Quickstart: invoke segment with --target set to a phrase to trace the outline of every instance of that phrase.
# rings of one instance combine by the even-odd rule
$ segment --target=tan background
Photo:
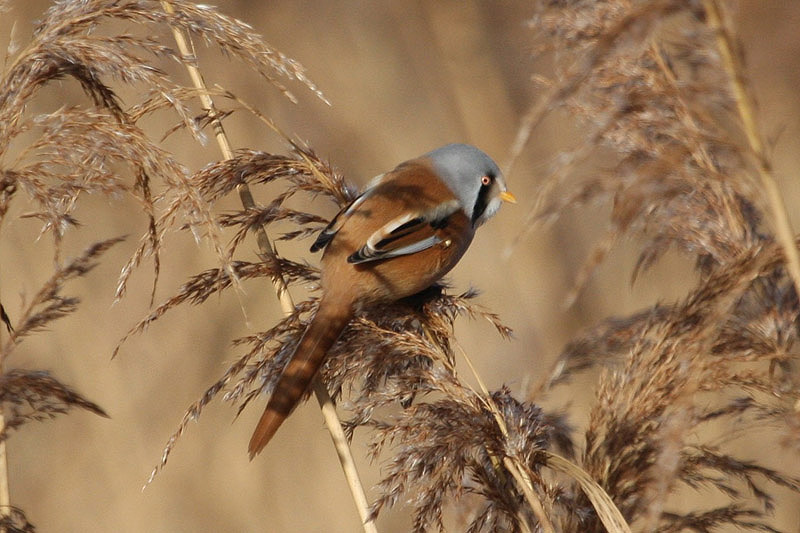
[[[165,471],[144,491],[140,490],[184,411],[239,353],[229,345],[233,338],[269,327],[280,314],[272,292],[260,284],[250,284],[240,301],[232,294],[212,299],[199,308],[181,308],[126,344],[117,360],[108,359],[118,339],[146,312],[151,276],[146,267],[132,281],[130,297],[112,307],[115,279],[146,223],[129,200],[88,199],[77,213],[85,225],[70,235],[67,248],[74,253],[95,240],[128,233],[132,237],[109,254],[91,275],[72,284],[66,293],[82,296],[80,311],[24,343],[9,362],[10,367],[45,368],[108,410],[110,421],[82,412],[25,427],[9,441],[12,502],[24,509],[39,531],[272,531],[357,532],[359,523],[315,403],[300,408],[261,456],[250,464],[245,448],[260,405],[233,421],[234,408],[216,401],[180,441]],[[291,87],[301,102],[294,106],[241,67],[201,47],[201,64],[212,82],[224,84],[269,114],[284,130],[297,135],[358,184],[402,161],[449,141],[466,141],[479,145],[504,164],[522,115],[537,94],[529,79],[537,70],[527,2],[340,2],[287,0],[268,2],[219,2],[220,10],[248,22],[274,46],[302,63],[333,104],[330,108],[296,85]],[[521,204],[506,208],[480,232],[471,250],[449,278],[458,290],[479,286],[482,304],[499,313],[517,335],[511,343],[500,340],[487,323],[460,321],[458,336],[491,389],[506,383],[517,393],[542,376],[569,336],[611,314],[622,314],[685,294],[693,279],[688,259],[669,255],[632,287],[629,281],[636,250],[635,242],[615,251],[571,309],[562,305],[570,283],[593,243],[603,233],[607,206],[572,212],[552,226],[536,228],[512,246],[533,203],[546,158],[567,145],[575,124],[549,122],[538,131],[508,180]],[[800,144],[800,1],[742,1],[737,16],[761,113],[762,129],[772,141],[776,171],[797,229],[798,220]],[[36,241],[38,227],[32,220],[15,218],[26,209],[18,201],[0,233],[0,277],[3,302],[13,316],[43,282],[52,266],[49,240]],[[213,265],[213,256],[183,235],[170,238],[158,300],[170,295],[187,276]],[[32,20],[40,16],[47,1],[10,1],[11,11],[0,15],[0,49],[4,49],[14,23],[17,41],[28,42]],[[227,125],[235,146],[278,151],[280,143],[254,120],[240,116]],[[65,102],[84,102],[76,85],[67,81],[43,92],[34,109],[51,110]],[[219,156],[214,145],[205,148],[175,140],[169,142],[195,169]],[[800,521],[797,499],[778,510],[777,525],[793,532]],[[380,531],[406,531],[409,521],[400,509],[380,516]],[[354,448],[368,487],[379,479],[379,470],[363,459],[364,441],[357,439]],[[553,398],[551,407],[584,401],[582,397]],[[281,249],[313,261],[303,245]]]

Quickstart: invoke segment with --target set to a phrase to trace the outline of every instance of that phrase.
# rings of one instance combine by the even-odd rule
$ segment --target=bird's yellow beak
[[[510,192],[506,191],[502,191],[499,195],[499,197],[502,201],[514,204],[518,203],[517,202],[516,197]]]

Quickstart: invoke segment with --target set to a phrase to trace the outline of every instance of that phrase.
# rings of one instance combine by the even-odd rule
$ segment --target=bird
[[[321,259],[320,298],[317,310],[279,378],[250,440],[248,448],[251,460],[265,447],[302,398],[330,349],[353,317],[364,306],[393,302],[425,290],[449,272],[466,252],[478,228],[496,213],[503,202],[516,203],[497,164],[483,151],[469,144],[448,144],[419,157],[399,164],[395,169],[375,177],[351,203],[339,212],[321,232],[311,247],[311,252],[324,251]]]

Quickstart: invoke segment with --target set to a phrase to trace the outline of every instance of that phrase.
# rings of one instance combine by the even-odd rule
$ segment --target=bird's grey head
[[[504,200],[513,201],[513,195],[507,192],[505,181],[497,164],[484,152],[473,146],[465,144],[448,144],[425,155],[432,163],[436,172],[456,196],[465,212],[472,219],[473,226],[477,227],[495,214]]]

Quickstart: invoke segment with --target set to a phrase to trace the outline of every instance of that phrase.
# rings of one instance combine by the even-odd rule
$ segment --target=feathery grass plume
[[[22,370],[7,370],[0,377],[0,402],[4,407],[5,426],[0,431],[0,440],[6,440],[9,430],[17,428],[27,421],[50,418],[76,407],[88,410],[102,416],[107,416],[104,410],[45,372]],[[5,367],[10,356],[27,337],[45,328],[54,321],[73,313],[80,302],[79,298],[62,296],[63,285],[71,280],[85,276],[95,267],[100,256],[121,239],[117,238],[94,244],[82,254],[54,273],[22,311],[9,339],[4,343],[0,352],[0,365]]]
[[[552,500],[547,487],[539,478],[538,469],[546,464],[541,450],[556,448],[570,455],[572,446],[568,427],[560,417],[544,414],[538,407],[515,400],[506,387],[486,396],[464,385],[456,373],[451,346],[454,322],[461,315],[486,318],[506,338],[512,332],[493,315],[469,301],[477,295],[473,290],[458,296],[445,294],[441,287],[433,287],[420,294],[392,305],[371,309],[347,328],[331,351],[322,372],[329,387],[336,391],[353,389],[348,407],[353,414],[346,427],[350,436],[358,426],[371,431],[371,453],[373,460],[384,460],[384,476],[378,487],[379,494],[372,508],[373,515],[402,501],[413,511],[413,530],[443,529],[443,512],[448,506],[472,515],[468,531],[495,530],[527,531],[537,520],[503,462],[507,456],[518,460],[538,490]],[[497,415],[504,421],[505,429],[498,424]]]
[[[621,368],[601,375],[597,399],[587,431],[583,467],[594,476],[614,499],[629,521],[643,520],[651,526],[669,526],[671,521],[686,518],[681,512],[662,513],[663,502],[682,484],[693,488],[714,487],[731,500],[730,507],[752,511],[748,517],[762,525],[774,498],[760,485],[769,484],[800,490],[800,481],[785,473],[737,459],[726,451],[727,446],[718,446],[705,441],[704,424],[721,422],[728,426],[727,445],[753,431],[764,431],[776,422],[770,398],[769,354],[760,357],[715,354],[713,348],[718,338],[720,321],[730,314],[754,280],[780,267],[778,248],[773,245],[747,256],[712,275],[682,303],[677,305],[662,319],[653,314],[629,352]],[[603,531],[599,524],[590,521],[572,525],[587,531]],[[763,370],[755,371],[748,368],[759,359],[766,363]],[[687,508],[687,515],[699,511]]]
[[[642,531],[713,530],[727,526],[760,531],[774,531],[769,519],[776,488],[799,492],[800,484],[789,468],[774,469],[737,457],[736,443],[754,435],[784,434],[786,443],[796,439],[797,402],[800,397],[796,351],[798,300],[781,249],[762,224],[764,204],[748,149],[743,147],[725,70],[720,63],[713,32],[707,25],[702,2],[612,0],[539,3],[532,23],[545,47],[556,58],[554,79],[546,82],[558,96],[550,110],[571,113],[583,125],[584,142],[553,163],[547,199],[533,217],[552,218],[571,207],[602,199],[614,201],[608,234],[591,255],[575,284],[580,288],[614,243],[624,234],[636,235],[643,244],[633,275],[651,266],[670,247],[694,260],[699,282],[681,302],[656,305],[626,317],[611,317],[567,345],[553,373],[548,386],[564,385],[573,373],[603,365],[579,464],[596,479],[616,503],[627,520]],[[566,484],[561,528],[565,531],[601,531],[605,530],[577,489]],[[706,510],[701,500],[674,509],[670,496],[684,489],[714,489],[729,503]],[[587,179],[565,178],[577,159],[586,162],[591,156],[612,164],[612,172],[590,169]],[[723,436],[712,441],[711,423]]]
[[[226,253],[231,257],[247,234],[282,221],[299,228],[284,235],[284,240],[307,237],[327,225],[327,220],[316,215],[286,208],[282,203],[299,193],[315,196],[322,195],[343,206],[355,197],[355,192],[347,187],[342,177],[307,148],[293,142],[293,155],[278,155],[252,150],[239,150],[232,159],[211,164],[197,172],[193,179],[201,196],[212,204],[234,191],[241,184],[252,185],[279,182],[285,189],[268,205],[219,215],[219,225],[236,229]],[[295,312],[267,331],[235,341],[236,345],[250,345],[251,349],[230,366],[221,379],[208,388],[201,398],[190,406],[164,450],[161,462],[152,473],[150,480],[164,467],[175,444],[189,422],[199,416],[203,408],[221,392],[230,387],[224,396],[225,400],[241,403],[239,411],[261,393],[263,383],[268,392],[280,374],[302,330],[301,316],[306,317],[316,304],[313,300],[296,304]],[[186,302],[201,303],[211,295],[232,287],[232,277],[226,269],[216,268],[195,276],[181,288],[177,294],[160,305],[131,330],[119,343],[123,342],[132,334],[139,332],[173,308]],[[291,283],[317,283],[319,274],[315,268],[280,257],[262,257],[261,263],[233,262],[235,275],[245,278],[255,277],[268,279],[279,275]]]
[[[175,13],[165,13],[157,1],[114,2],[106,0],[56,2],[37,26],[32,40],[15,55],[0,84],[0,173],[3,177],[3,199],[20,188],[40,206],[35,216],[45,221],[43,231],[53,232],[57,260],[64,229],[75,222],[71,215],[80,192],[127,193],[134,194],[151,220],[140,245],[121,277],[117,296],[123,296],[130,272],[145,257],[154,255],[157,279],[160,243],[165,233],[177,225],[189,225],[196,235],[209,238],[224,266],[229,267],[220,239],[219,228],[207,202],[198,195],[185,166],[150,140],[136,124],[141,118],[165,106],[175,111],[183,125],[199,140],[203,140],[202,123],[193,119],[185,97],[196,95],[196,90],[180,86],[156,65],[163,57],[192,63],[196,58],[185,58],[153,37],[124,34],[105,36],[97,31],[108,20],[130,21],[150,31],[172,26],[185,30],[238,59],[293,99],[287,89],[276,80],[280,77],[296,80],[322,97],[300,65],[264,43],[248,26],[210,8],[183,1],[173,2]],[[94,107],[64,108],[32,118],[25,115],[25,105],[44,84],[65,77],[75,78],[94,103]],[[10,165],[3,162],[13,139],[30,130],[41,131],[38,141],[27,147]],[[111,83],[141,87],[146,99],[125,111]],[[163,181],[164,191],[153,198],[151,180],[156,177]],[[119,174],[118,165],[129,169],[134,179],[130,184]],[[164,205],[156,218],[156,202]]]
[[[79,408],[87,410],[101,416],[108,418],[107,414],[101,407],[85,398],[44,371],[28,371],[16,369],[7,372],[0,377],[0,400],[4,405],[5,426],[0,434],[0,440],[6,440],[9,430],[17,429],[25,423],[31,421],[38,421],[53,418],[57,415],[67,413],[70,409]]]
[[[759,230],[760,215],[753,204],[757,199],[746,162],[727,126],[731,101],[724,82],[726,78],[715,59],[713,36],[702,23],[702,12],[693,11],[691,3],[673,2],[676,14],[650,22],[645,31],[615,37],[616,43],[585,77],[583,85],[559,104],[576,115],[587,128],[586,139],[594,143],[583,157],[615,158],[613,173],[601,172],[574,185],[572,191],[545,204],[537,216],[544,217],[556,214],[568,206],[604,198],[614,198],[609,239],[616,240],[622,233],[637,232],[647,239],[634,273],[649,266],[671,246],[696,256],[701,271],[736,257],[738,253],[764,239]],[[562,7],[546,7],[533,22],[547,44],[559,53],[563,64],[569,64],[568,57],[579,56],[610,37],[606,32],[620,32],[619,20],[636,13],[648,13],[648,6],[663,6],[664,2],[595,2],[569,2]],[[579,279],[585,281],[590,271],[604,256],[597,254]]]
[[[478,294],[472,290],[460,295],[446,294],[442,285],[436,285],[421,293],[390,306],[379,306],[369,309],[342,334],[340,340],[329,353],[329,359],[322,371],[330,389],[336,391],[347,389],[356,391],[349,405],[354,417],[347,426],[349,432],[368,421],[372,412],[382,407],[396,405],[399,398],[405,406],[410,405],[415,394],[438,390],[439,385],[433,384],[442,364],[451,371],[455,365],[451,345],[451,339],[456,318],[465,315],[470,318],[482,317],[491,322],[502,337],[510,337],[512,330],[500,322],[498,316],[484,310],[471,301]]]
[[[493,414],[485,405],[486,399],[461,385],[454,375],[440,372],[429,383],[430,390],[444,393],[443,399],[414,403],[389,422],[375,421],[369,423],[376,430],[371,450],[374,456],[391,447],[392,457],[388,462],[386,475],[377,487],[381,494],[373,506],[374,513],[406,496],[414,514],[412,531],[443,530],[442,513],[449,499],[459,499],[468,493],[479,495],[483,500],[467,530],[472,531],[490,530],[521,531],[520,514],[530,523],[535,522],[532,512],[497,458],[509,455],[519,456],[534,477],[545,462],[540,451],[549,447],[552,429],[538,407],[515,400],[507,389],[493,393],[490,400],[498,406],[511,431],[507,439],[501,432]]]
[[[76,259],[63,261],[62,241],[66,231],[80,223],[75,214],[83,194],[101,195],[115,199],[129,195],[137,201],[147,222],[140,244],[120,275],[117,296],[123,296],[130,274],[146,257],[154,257],[154,292],[160,269],[160,254],[165,233],[188,227],[197,238],[206,238],[216,251],[221,267],[208,273],[213,283],[237,282],[238,276],[268,275],[278,267],[234,262],[221,243],[223,227],[212,210],[214,198],[204,198],[186,163],[150,138],[140,123],[157,111],[172,110],[180,124],[166,132],[167,136],[183,129],[202,143],[208,122],[201,114],[195,119],[188,100],[197,96],[197,90],[177,83],[165,69],[174,63],[195,63],[196,57],[185,57],[148,33],[156,34],[173,26],[188,32],[239,60],[294,102],[294,97],[279,79],[295,81],[324,99],[300,65],[263,42],[249,26],[207,7],[179,0],[171,2],[175,9],[165,13],[159,1],[59,0],[44,13],[27,43],[10,47],[0,82],[0,223],[7,217],[12,201],[21,196],[34,207],[20,218],[41,221],[41,231],[53,236],[54,273],[24,309],[12,321],[1,304],[0,314],[11,335],[0,351],[0,367],[25,338],[75,310],[80,300],[60,294],[66,281],[88,274],[101,254],[120,239],[97,242]],[[45,372],[2,369],[0,376],[0,401],[4,406],[0,447],[10,431],[30,420],[42,420],[78,407],[106,416],[101,408]],[[60,107],[33,115],[31,110],[43,87],[66,77],[79,83],[87,101],[67,102]],[[23,514],[7,507],[8,493],[0,494],[0,527],[12,531],[33,531]],[[136,33],[116,33],[107,29],[115,22],[133,23]],[[141,98],[140,102],[122,102],[122,89]],[[280,268],[290,273],[292,265],[280,264]]]
[[[201,197],[212,206],[239,186],[271,183],[280,180],[285,183],[285,191],[272,200],[269,205],[222,214],[216,217],[216,223],[221,227],[235,228],[236,233],[224,253],[226,258],[232,258],[238,247],[248,234],[274,223],[285,221],[295,224],[302,229],[283,235],[285,240],[308,236],[324,227],[327,222],[324,218],[284,207],[283,202],[300,192],[321,195],[346,203],[354,199],[354,192],[346,187],[342,178],[336,174],[311,151],[296,145],[294,156],[277,155],[253,150],[239,150],[234,158],[210,164],[193,174],[192,181]],[[221,267],[208,270],[193,277],[181,287],[178,293],[161,304],[129,331],[116,348],[114,354],[130,336],[140,332],[171,309],[186,302],[197,304],[204,302],[211,295],[231,287],[237,279],[262,278],[283,275],[290,283],[318,281],[318,272],[312,267],[279,257],[275,259],[264,258],[258,263],[230,260],[229,268]],[[329,176],[328,180],[318,180],[315,175],[323,171]]]
[[[4,344],[0,353],[0,364],[4,364],[9,356],[25,337],[43,329],[53,321],[74,312],[80,300],[74,297],[61,296],[61,292],[65,283],[76,278],[84,276],[97,265],[96,260],[111,247],[120,242],[123,238],[113,238],[93,244],[80,255],[62,267],[58,268],[21,312],[10,337]]]

